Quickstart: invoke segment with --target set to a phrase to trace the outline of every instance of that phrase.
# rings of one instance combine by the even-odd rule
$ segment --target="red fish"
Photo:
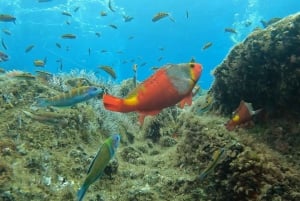
[[[232,131],[235,127],[239,125],[244,124],[251,121],[253,115],[255,115],[259,113],[262,109],[261,109],[254,111],[251,103],[248,103],[242,100],[240,103],[239,107],[233,112],[233,116],[225,125],[227,130]]]
[[[180,102],[180,107],[183,108],[186,102],[190,106],[192,102],[192,91],[200,76],[202,71],[202,67],[201,64],[190,62],[192,63],[178,64],[170,64],[163,67],[156,71],[152,76],[147,79],[142,83],[135,89],[128,94],[124,99],[105,94],[103,98],[104,107],[108,110],[120,112],[124,113],[136,111],[140,114],[139,120],[142,125],[146,115],[154,115],[158,114],[161,110],[167,107],[172,106]]]

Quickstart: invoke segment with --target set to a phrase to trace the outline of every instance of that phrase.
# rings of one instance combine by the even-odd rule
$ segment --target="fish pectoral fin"
[[[138,111],[139,115],[139,118],[138,119],[141,126],[143,125],[144,120],[147,115],[153,116],[158,114],[158,112],[159,114],[161,110],[155,110],[151,111]]]
[[[184,98],[180,101],[179,106],[181,108],[182,108],[186,105],[184,104],[188,104],[190,106],[192,103],[192,92],[189,94]]]

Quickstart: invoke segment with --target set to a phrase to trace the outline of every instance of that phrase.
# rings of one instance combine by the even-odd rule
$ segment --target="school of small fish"
[[[59,107],[70,107],[97,97],[101,99],[106,110],[123,113],[134,112],[138,113],[139,117],[139,122],[142,126],[145,118],[149,115],[153,116],[158,114],[165,108],[178,104],[182,108],[187,104],[192,105],[192,97],[196,95],[201,90],[197,83],[201,76],[203,68],[201,64],[197,63],[193,60],[189,63],[171,64],[164,65],[160,67],[152,66],[153,74],[141,83],[137,84],[137,72],[139,68],[150,65],[140,57],[134,59],[122,60],[122,64],[132,63],[133,79],[133,84],[135,88],[124,98],[114,96],[106,93],[104,88],[97,86],[82,78],[72,79],[63,84],[70,86],[72,89],[64,93],[58,92],[49,97],[37,97],[35,105],[40,108]],[[88,169],[86,177],[77,193],[77,197],[79,201],[83,200],[84,196],[91,185],[104,174],[104,170],[110,161],[114,156],[120,143],[120,134],[114,134],[106,139],[97,152]],[[239,107],[234,111],[233,116],[225,125],[227,130],[231,131],[245,123],[251,121],[252,116],[257,115],[262,109],[254,111],[251,104],[241,101]],[[36,80],[47,83],[53,76],[50,72],[37,70],[35,75],[21,71],[6,71],[1,68],[0,71],[1,74],[0,79],[4,76],[9,79]],[[66,115],[61,114],[54,112],[30,112],[23,110],[24,115],[32,120],[38,121],[44,123],[60,125],[68,123]],[[226,152],[225,148],[220,148],[213,153],[212,160],[197,178],[202,182],[215,168],[219,164]],[[63,42],[75,40],[81,37],[76,32],[64,32],[57,36],[61,40],[52,44],[56,50],[64,50],[69,51],[71,46],[68,46]],[[170,12],[160,11],[153,15],[149,23],[154,24],[167,23],[171,24],[176,22],[174,18]],[[4,51],[0,51],[0,62],[5,62],[9,60],[9,56],[6,52],[10,50],[8,41],[5,37],[11,37],[14,32],[8,29],[2,29],[4,37],[1,38],[1,45]],[[120,9],[112,0],[107,0],[107,9],[97,12],[98,17],[102,19],[107,19],[111,15],[116,15]],[[63,22],[64,26],[72,25],[72,19],[83,10],[78,6],[69,11],[69,10],[60,11],[59,15],[63,15],[67,20]],[[117,74],[112,65],[98,65],[98,69],[110,76],[113,80],[117,80]],[[7,23],[12,23],[17,26],[17,17],[3,12],[0,16],[0,22]],[[47,67],[47,55],[43,59],[39,58],[33,58],[32,65],[38,69]],[[40,48],[37,44],[27,43],[27,47],[22,47],[23,53],[29,56]],[[206,111],[212,106],[213,100],[211,95],[207,94],[205,102],[200,108],[200,114]],[[107,49],[96,50],[86,47],[84,53],[90,56],[97,51],[103,54],[108,54],[111,52]],[[121,24],[114,21],[104,26],[111,28],[114,32],[118,32],[122,28]],[[211,41],[205,41],[200,49],[208,51],[215,44]],[[133,16],[122,13],[122,20],[126,23],[137,20]],[[59,57],[56,60],[59,72],[63,70],[63,59]],[[223,31],[232,34],[238,34],[237,30],[231,27],[225,27]],[[94,38],[101,38],[103,32],[93,31],[92,34]],[[187,9],[183,15],[186,21],[192,17]],[[263,21],[260,22],[266,27],[278,19],[269,22]],[[154,57],[159,62],[164,61],[164,56]],[[54,2],[52,0],[37,0],[38,3]],[[158,50],[162,54],[167,48],[163,47],[159,47]],[[128,41],[135,39],[135,35],[129,35]],[[124,52],[120,50],[115,53],[122,55]],[[246,26],[250,26],[252,22],[247,22]]]

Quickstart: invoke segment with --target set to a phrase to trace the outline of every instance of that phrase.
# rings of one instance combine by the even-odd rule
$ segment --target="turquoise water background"
[[[69,72],[73,69],[83,69],[96,72],[99,77],[111,79],[105,72],[100,71],[97,67],[103,65],[109,65],[116,69],[118,82],[133,76],[132,65],[138,63],[138,80],[142,81],[153,73],[152,67],[162,66],[168,63],[181,63],[190,61],[193,57],[205,67],[199,83],[202,88],[209,88],[213,80],[211,72],[225,57],[229,51],[236,43],[241,42],[255,27],[262,27],[260,20],[268,20],[274,17],[283,17],[298,12],[300,8],[300,0],[278,0],[274,1],[268,0],[169,0],[158,1],[142,0],[111,0],[115,13],[108,8],[108,0],[54,0],[39,4],[37,0],[0,0],[0,13],[14,15],[17,19],[15,23],[9,22],[0,22],[1,30],[5,29],[11,31],[11,36],[1,32],[1,37],[7,47],[6,51],[1,45],[0,50],[9,55],[9,61],[0,63],[1,67],[7,70],[18,69],[34,73],[37,70],[45,70],[53,73],[62,72]],[[154,23],[150,20],[157,12],[168,12],[175,21],[165,18]],[[34,59],[43,59],[47,56],[47,62],[44,68],[38,68],[33,65]],[[77,38],[72,40],[62,39],[61,34],[70,33],[76,34]],[[226,27],[234,28],[238,34],[223,32]],[[214,43],[211,47],[203,51],[201,47],[208,42]],[[123,15],[135,17],[129,22],[124,22]],[[36,46],[29,52],[25,54],[25,48],[32,44]],[[72,16],[61,15],[63,11],[70,12]],[[107,12],[107,16],[104,17],[100,15],[101,10]],[[119,29],[113,29],[110,24],[116,25]],[[61,48],[56,47],[56,43],[60,44]],[[99,38],[95,33],[102,34]],[[62,69],[60,65],[60,58],[62,62]],[[78,7],[78,12],[73,10]]]

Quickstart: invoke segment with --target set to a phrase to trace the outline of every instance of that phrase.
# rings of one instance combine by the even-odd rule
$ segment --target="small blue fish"
[[[63,107],[71,106],[80,102],[86,101],[92,98],[97,96],[102,93],[103,93],[103,89],[93,86],[84,86],[76,88],[75,88],[70,91],[70,92],[55,96],[51,98],[47,99],[39,99],[37,105],[40,107],[46,107],[50,106]]]
[[[85,179],[83,184],[77,194],[78,200],[81,201],[83,198],[89,186],[94,182],[100,177],[102,176],[105,168],[114,155],[118,146],[119,146],[120,140],[120,136],[119,134],[115,134],[110,137],[104,141],[97,154],[93,160],[88,170],[86,179]]]
[[[219,149],[215,151],[214,152],[212,157],[213,161],[211,161],[211,162],[206,169],[202,171],[202,172],[199,176],[200,181],[203,181],[207,176],[207,175],[211,173],[219,162],[222,157],[223,156],[225,152],[225,148],[220,148],[222,149]]]

